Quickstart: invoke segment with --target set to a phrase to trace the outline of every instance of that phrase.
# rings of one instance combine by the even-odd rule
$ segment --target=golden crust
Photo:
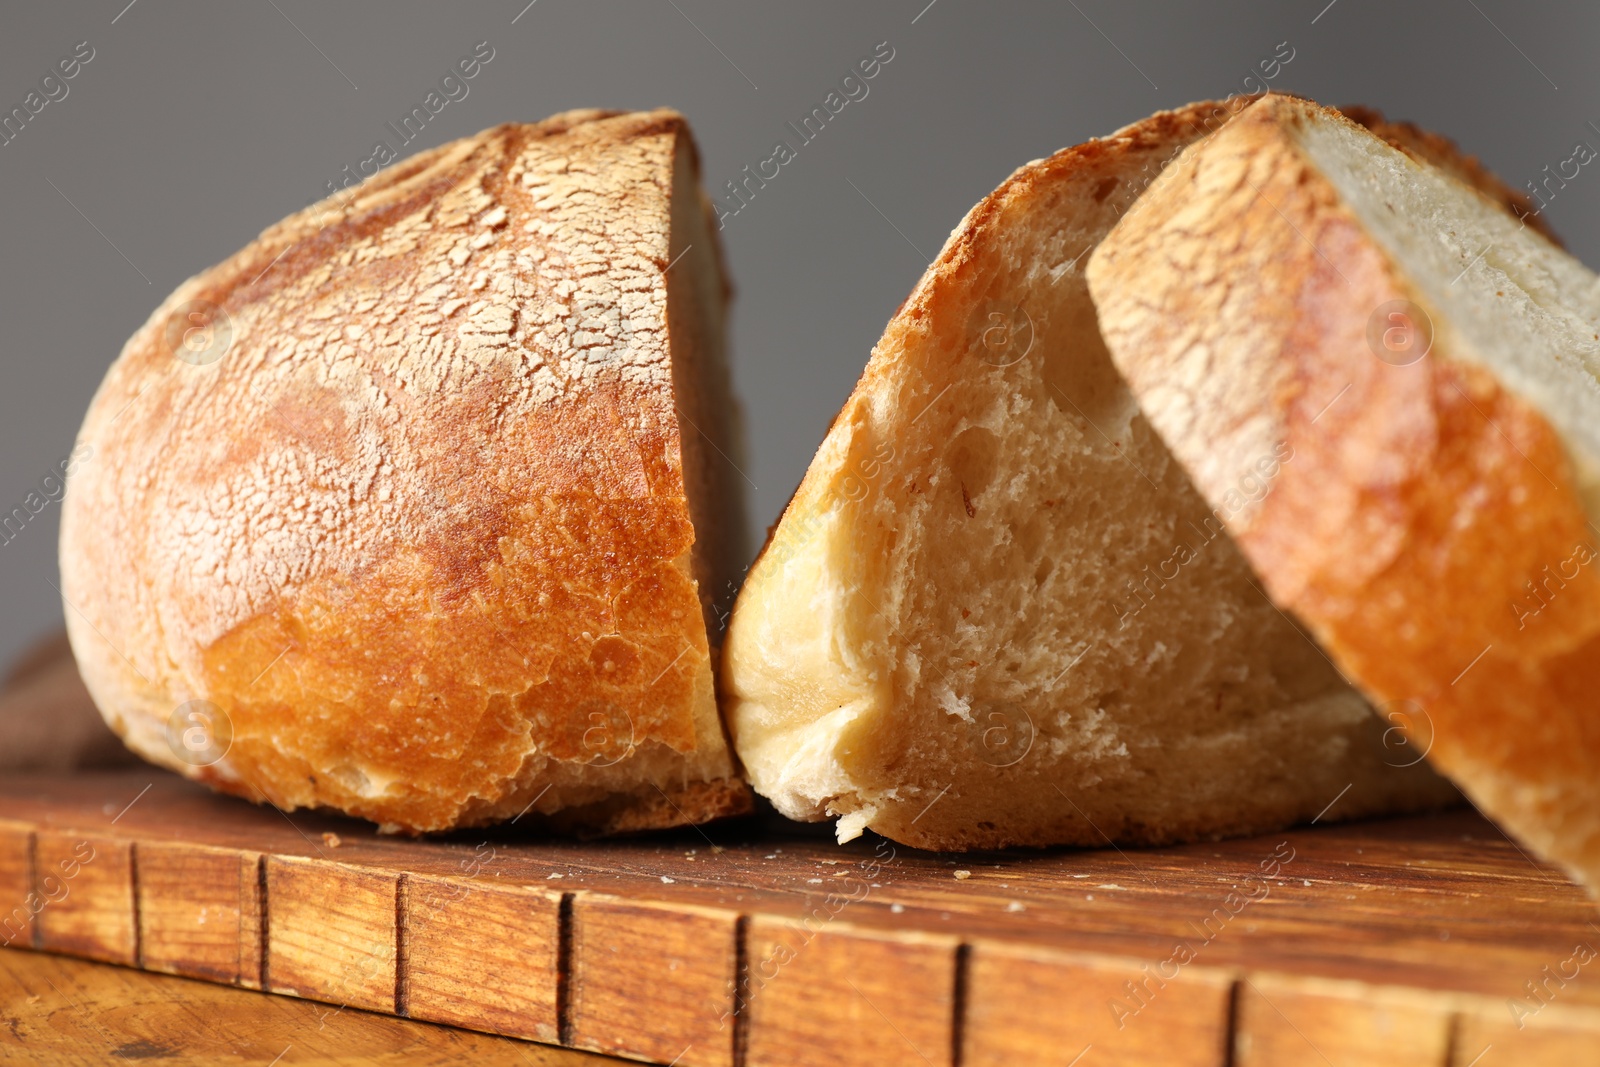
[[[884,337],[873,350],[886,349],[890,331],[904,331],[926,315],[936,284],[970,268],[977,244],[1002,213],[1009,198],[1026,196],[1035,188],[1048,185],[1054,177],[1077,170],[1105,157],[1144,152],[1153,146],[1175,145],[1180,150],[1198,138],[1220,129],[1237,114],[1261,98],[1257,94],[1203,101],[1152,114],[1111,134],[1059,150],[1048,157],[1020,167],[969,211],[906,300],[897,308]],[[1463,154],[1453,140],[1411,123],[1386,119],[1378,109],[1355,105],[1344,110],[1350,118],[1394,146],[1451,173],[1502,205],[1559,246],[1559,238],[1541,217],[1531,213],[1530,198],[1510,188],[1472,156]],[[829,487],[807,484],[812,478],[813,463],[778,517],[767,528],[756,561],[770,548],[774,536],[802,493],[817,497]],[[846,411],[871,392],[869,376],[882,376],[879,359],[869,362],[845,406],[831,419],[825,439]],[[1147,178],[1171,161],[1162,158],[1154,164]]]
[[[934,850],[1105,843],[1107,833],[1117,841],[1150,844],[1262,831],[1315,817],[1342,788],[1350,794],[1327,817],[1342,818],[1443,806],[1458,799],[1453,789],[1422,767],[1406,774],[1383,765],[1381,753],[1317,747],[1293,729],[1282,750],[1283,780],[1295,783],[1267,797],[1243,789],[1220,803],[1132,816],[1108,799],[1088,815],[1066,803],[1030,762],[1005,769],[962,764],[960,728],[943,721],[934,727],[896,708],[883,715],[881,758],[863,756],[870,746],[854,718],[841,727],[823,725],[826,716],[858,696],[851,685],[817,696],[843,668],[831,652],[836,643],[862,648],[866,640],[838,634],[898,632],[890,592],[866,598],[876,621],[860,625],[841,607],[836,630],[810,630],[794,605],[814,593],[791,594],[801,575],[836,586],[841,605],[855,588],[880,588],[882,571],[905,538],[906,511],[850,512],[847,535],[828,533],[839,500],[852,500],[852,472],[875,469],[885,442],[897,457],[922,453],[905,424],[970,372],[939,339],[966,335],[981,293],[1001,274],[1002,239],[1047,203],[1097,203],[1109,220],[1186,145],[1220,128],[1250,100],[1202,102],[1152,116],[1104,138],[1077,145],[1020,168],[968,213],[892,320],[777,525],[772,528],[736,609],[722,669],[736,743],[757,786],[791,816],[820,818],[847,812],[869,790],[898,789],[903,795],[881,804],[865,825],[900,842]],[[826,753],[772,746],[766,738],[804,719],[834,730],[850,760],[835,772]],[[884,462],[881,495],[920,491],[902,466]],[[1175,507],[1206,508],[1176,470],[1170,487]],[[1232,557],[1246,601],[1278,623],[1277,614],[1244,582],[1244,563]],[[823,552],[813,547],[827,536],[848,537],[849,551]],[[1305,651],[1331,687],[1343,690],[1317,653]],[[1181,792],[1171,780],[1147,779],[1138,789]],[[915,432],[937,437],[937,412]],[[1305,785],[1339,776],[1325,791]],[[1080,248],[1073,242],[1061,257],[1064,261]],[[921,745],[930,732],[940,743]]]
[[[688,810],[732,810],[738,790],[718,783],[736,773],[715,716],[709,641],[690,561],[694,543],[674,394],[667,308],[674,160],[695,159],[679,114],[580,111],[532,125],[507,124],[421,154],[274,226],[237,255],[183,284],[131,339],[96,395],[79,438],[95,451],[72,481],[63,510],[62,571],[74,646],[97,704],[134,750],[219,788],[286,808],[329,805],[410,832],[502,818],[550,788],[537,811],[602,804],[619,793],[638,797],[640,825],[673,822],[656,812],[660,791],[720,797]],[[224,710],[233,742],[221,762],[191,767],[166,741],[167,719],[178,705],[198,698]],[[604,825],[625,825],[626,813],[608,811]]]
[[[1403,368],[1365,357],[1372,310],[1394,299],[1425,300],[1283,130],[1289,123],[1344,120],[1330,110],[1270,96],[1190,155],[1119,224],[1090,263],[1090,283],[1113,356],[1162,434],[1213,502],[1228,492],[1225,457],[1276,439],[1294,450],[1269,496],[1232,531],[1276,601],[1305,620],[1344,671],[1378,702],[1413,702],[1412,723],[1432,727],[1431,760],[1516,835],[1594,885],[1600,884],[1594,769],[1600,765],[1600,717],[1593,712],[1600,684],[1600,575],[1585,567],[1553,598],[1537,624],[1523,627],[1507,605],[1519,601],[1528,577],[1592,541],[1562,442],[1543,415],[1478,364],[1463,360],[1448,329],[1439,329],[1427,358]]]
[[[847,401],[830,422],[822,447],[833,435],[835,427],[869,399],[891,372],[891,355],[899,352],[907,334],[929,328],[924,321],[943,303],[942,290],[974,271],[981,254],[980,243],[995,227],[1009,200],[1024,197],[1103,157],[1146,152],[1153,147],[1186,146],[1192,139],[1219,128],[1252,98],[1241,97],[1234,101],[1199,101],[1177,109],[1156,112],[1109,135],[1066,148],[1022,166],[969,210],[910,294],[896,310]],[[786,517],[805,513],[834,491],[835,471],[814,459],[779,517],[767,529],[765,539],[750,568],[752,572],[772,547]],[[1152,165],[1152,173],[1168,161],[1163,158]]]
[[[754,794],[742,778],[725,778],[712,781],[692,782],[673,792],[658,791],[652,796],[625,796],[595,805],[556,813],[548,818],[548,824],[557,829],[586,837],[614,836],[690,826],[748,814],[754,809]]]

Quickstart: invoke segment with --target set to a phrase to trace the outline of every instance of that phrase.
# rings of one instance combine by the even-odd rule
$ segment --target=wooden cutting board
[[[102,1067],[134,1060],[153,1061],[155,1067],[353,1067],[610,1067],[626,1063],[615,1058],[349,1009],[326,1019],[327,1006],[315,1001],[283,997],[54,955],[0,950],[0,1064],[33,1067]]]
[[[869,839],[838,847],[825,834],[757,820],[629,841],[593,843],[523,839],[515,827],[425,842],[382,836],[354,821],[254,807],[150,768],[112,773],[12,778],[0,784],[0,941],[63,953],[369,1010],[677,1065],[745,1065],[1232,1064],[1474,1065],[1600,1062],[1600,916],[1584,893],[1471,812],[1306,828],[1263,837],[1173,848],[943,856]]]

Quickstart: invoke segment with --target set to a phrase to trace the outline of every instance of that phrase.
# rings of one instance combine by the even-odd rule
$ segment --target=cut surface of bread
[[[222,789],[284,808],[330,806],[411,833],[521,816],[601,833],[699,821],[749,808],[715,705],[709,600],[744,560],[737,432],[722,336],[726,287],[688,127],[678,114],[579,111],[531,125],[507,124],[401,161],[355,188],[282,221],[234,257],[183,284],[130,340],[94,399],[79,438],[93,452],[68,485],[60,558],[72,647],[101,712],[135,752]]]
[[[1511,188],[1473,156],[1463,153],[1453,141],[1436,132],[1425,129],[1413,123],[1387,119],[1379,109],[1365,106],[1344,106],[1337,109],[1345,116],[1394,148],[1416,159],[1429,163],[1501,205],[1517,219],[1560,246],[1561,241],[1528,194]]]
[[[1090,282],[1112,353],[1152,421],[1211,503],[1221,502],[1260,449],[1292,451],[1265,496],[1243,506],[1232,529],[1275,601],[1307,623],[1334,659],[1484,811],[1523,841],[1595,888],[1600,885],[1600,609],[1600,278],[1451,175],[1408,158],[1332,111],[1304,101],[1270,95],[1179,160],[1120,223],[1091,259]]]
[[[1206,505],[1137,408],[1103,347],[1083,272],[1090,252],[1151,178],[1186,145],[1226,123],[1242,101],[1169,111],[1023,168],[969,213],[882,337],[738,597],[723,653],[728,722],[751,783],[786,815],[806,820],[838,816],[842,840],[869,828],[906,844],[940,849],[1180,840],[1449,803],[1454,790],[1407,754],[1384,747],[1385,727],[1310,641],[1267,599],[1223,529],[1232,516]],[[1246,492],[1264,485],[1283,458],[1266,450]]]

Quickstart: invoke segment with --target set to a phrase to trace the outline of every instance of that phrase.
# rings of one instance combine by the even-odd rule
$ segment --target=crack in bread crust
[[[81,433],[98,457],[69,486],[61,555],[74,647],[97,703],[135,751],[220,788],[283,807],[332,806],[407,832],[511,816],[548,786],[538,810],[609,804],[620,793],[655,811],[663,795],[718,780],[727,806],[744,797],[716,719],[708,637],[691,561],[696,552],[674,394],[667,294],[675,159],[696,167],[684,120],[671,111],[630,114],[584,111],[532,125],[505,125],[422,154],[272,227],[242,252],[182,285],[129,342],[96,396]],[[167,744],[167,715],[192,698],[221,707],[232,724],[232,747],[219,763],[191,767]],[[197,366],[174,358],[171,322],[196,307],[225,315],[231,337],[221,357]],[[710,329],[721,332],[720,291]]]
[[[1410,702],[1431,718],[1431,760],[1518,837],[1594,886],[1600,885],[1600,806],[1595,803],[1594,768],[1600,761],[1600,722],[1593,705],[1600,676],[1600,574],[1578,566],[1529,626],[1508,607],[1526,595],[1527,578],[1594,542],[1563,440],[1537,406],[1508,389],[1366,229],[1289,133],[1301,123],[1342,123],[1336,112],[1271,97],[1190,155],[1182,176],[1158,183],[1108,238],[1091,262],[1090,281],[1114,357],[1159,430],[1213,502],[1227,488],[1235,459],[1264,438],[1285,441],[1295,453],[1271,495],[1237,527],[1236,537],[1277,601],[1306,621],[1344,671],[1379,702]],[[1401,299],[1432,316],[1432,347],[1421,360],[1400,367],[1373,357],[1366,334],[1373,311]]]
[[[840,817],[841,837],[868,827],[909,845],[954,849],[1050,844],[1157,843],[1268,829],[1313,817],[1349,785],[1336,817],[1449,804],[1456,793],[1422,766],[1406,774],[1383,765],[1382,726],[1321,655],[1254,587],[1246,562],[1213,522],[1208,507],[1138,412],[1103,351],[1082,272],[1091,246],[1184,146],[1209,134],[1249,102],[1192,104],[1025,166],[970,211],[888,327],[758,561],[736,608],[724,662],[730,724],[753,785],[792,818]],[[1112,611],[1148,553],[1152,564],[1196,537],[1205,543],[1181,564],[1189,592],[1168,591],[1147,613]],[[972,743],[1016,710],[1033,744],[1015,760],[990,758]],[[1036,342],[1023,357],[994,358],[976,338],[1010,323],[1020,302]]]

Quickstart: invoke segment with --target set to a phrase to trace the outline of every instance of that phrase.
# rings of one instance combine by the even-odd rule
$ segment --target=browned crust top
[[[647,754],[692,753],[697,742],[693,708],[710,688],[706,632],[686,561],[694,538],[686,503],[666,325],[673,150],[688,128],[676,112],[617,113],[587,109],[531,125],[506,124],[420,154],[274,226],[241,252],[181,286],[130,341],[95,398],[80,438],[96,450],[67,493],[62,544],[64,592],[83,622],[72,635],[95,699],[138,751],[216,785],[282,806],[328,805],[413,830],[437,828],[505,794],[532,760],[584,761],[597,714]],[[220,764],[190,768],[164,750],[165,716],[194,698],[222,707],[232,722],[232,749]],[[215,332],[224,316],[232,339],[194,364],[173,356],[194,309]],[[605,775],[571,774],[606,793]]]
[[[1403,367],[1376,359],[1367,341],[1369,319],[1392,300],[1427,301],[1285,133],[1297,123],[1346,120],[1331,110],[1275,96],[1186,158],[1182,174],[1160,184],[1113,232],[1091,262],[1090,279],[1110,349],[1153,421],[1213,504],[1232,489],[1224,456],[1243,442],[1282,441],[1293,453],[1260,508],[1232,531],[1276,601],[1306,620],[1342,670],[1431,751],[1430,759],[1515,834],[1594,884],[1600,884],[1600,835],[1593,775],[1600,762],[1600,718],[1592,710],[1600,678],[1600,577],[1592,566],[1594,541],[1561,440],[1538,409],[1500,384],[1440,319],[1427,357]],[[1533,617],[1515,609],[1553,566],[1561,587]]]

